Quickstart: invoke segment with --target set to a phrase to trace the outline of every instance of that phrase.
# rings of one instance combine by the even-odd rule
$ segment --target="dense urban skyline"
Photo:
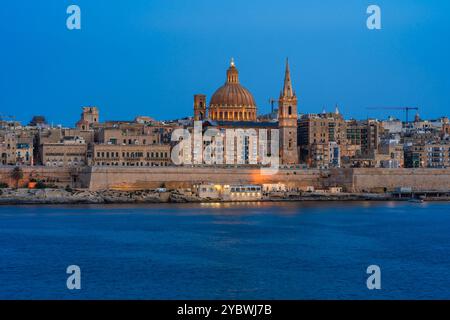
[[[114,309],[128,299],[144,301],[148,311],[176,319],[276,318],[304,312],[305,303],[296,304],[296,298],[307,301],[350,300],[449,300],[450,232],[450,47],[449,0],[244,0],[25,0],[2,2],[0,14],[0,300],[119,300]]]
[[[102,109],[102,119],[132,119],[137,115],[148,115],[160,120],[191,116],[193,93],[205,93],[209,99],[217,87],[223,83],[223,69],[228,65],[230,57],[235,57],[242,81],[254,95],[260,114],[270,111],[269,99],[278,97],[286,55],[290,57],[293,85],[299,97],[299,113],[318,113],[325,107],[330,111],[337,102],[344,116],[363,119],[369,117],[385,118],[390,114],[403,119],[403,111],[367,110],[370,107],[418,106],[423,118],[436,118],[447,114],[450,98],[448,93],[450,68],[449,60],[450,46],[446,40],[450,32],[446,20],[449,4],[420,1],[376,1],[382,10],[383,30],[368,30],[365,25],[367,2],[353,1],[312,4],[304,1],[246,2],[229,1],[221,3],[202,1],[179,2],[135,1],[132,8],[120,2],[79,0],[75,3],[82,9],[82,30],[68,31],[65,25],[67,2],[3,3],[0,15],[0,28],[5,49],[0,54],[2,67],[0,105],[3,116],[10,114],[26,124],[34,114],[42,114],[52,123],[70,126],[78,119],[80,106],[95,105]]]

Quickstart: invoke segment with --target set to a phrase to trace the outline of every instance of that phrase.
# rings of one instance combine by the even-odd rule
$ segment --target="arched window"
[[[289,106],[288,109],[288,115],[292,115],[292,106]]]

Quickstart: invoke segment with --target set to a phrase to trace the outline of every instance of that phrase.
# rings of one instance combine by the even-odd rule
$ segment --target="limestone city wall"
[[[30,179],[35,178],[33,179],[41,180],[49,184],[54,184],[61,187],[70,186],[72,185],[72,180],[71,171],[67,168],[55,168],[40,166],[22,166],[21,168],[23,172],[23,179],[18,181],[18,187],[25,187]],[[11,177],[12,170],[14,169],[14,166],[0,166],[0,182],[6,183],[11,187],[16,185],[16,181]]]
[[[260,169],[252,168],[238,168],[166,167],[140,168],[92,167],[90,173],[90,179],[89,188],[92,190],[113,189],[130,190],[155,188],[161,187],[172,188],[189,188],[196,184],[203,183],[238,184],[255,184],[283,182],[290,187],[300,187],[313,186],[317,188],[321,187],[320,176],[321,174],[319,170],[306,170],[284,169],[273,175],[262,175]]]
[[[393,191],[397,188],[402,187],[411,187],[413,191],[450,191],[450,168],[444,169],[420,168],[391,169],[377,168],[354,168],[351,175],[352,181],[352,189],[349,191],[358,192],[362,192],[366,191],[373,192],[378,192]]]
[[[241,184],[284,183],[290,187],[303,188],[307,186],[313,186],[319,188],[338,186],[344,187],[345,192],[389,192],[401,187],[410,187],[416,191],[450,191],[450,169],[398,169],[364,168],[320,170],[316,169],[280,169],[278,174],[263,176],[258,168],[227,168],[189,167],[154,167],[150,168],[128,167],[87,167],[76,169],[44,167],[22,167],[23,173],[23,179],[19,181],[19,187],[25,187],[31,177],[62,187],[68,186],[96,190],[112,189],[125,190],[151,189],[160,187],[173,188],[190,188],[193,184],[204,183]],[[5,182],[10,186],[15,186],[15,182],[11,177],[12,166],[1,166],[0,171],[0,182]]]

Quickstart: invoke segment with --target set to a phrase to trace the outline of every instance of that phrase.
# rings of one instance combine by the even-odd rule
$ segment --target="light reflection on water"
[[[70,298],[227,299],[278,299],[397,298],[407,299],[422,298],[449,298],[450,276],[450,203],[372,202],[305,202],[266,202],[190,204],[38,206],[0,206],[0,298]],[[85,289],[75,294],[65,291],[65,267],[75,263],[81,265],[86,283]],[[378,264],[383,269],[383,291],[369,292],[365,286],[366,269],[369,264]]]

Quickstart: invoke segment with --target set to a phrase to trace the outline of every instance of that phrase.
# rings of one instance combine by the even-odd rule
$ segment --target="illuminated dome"
[[[211,98],[210,102],[209,111],[210,118],[213,120],[226,121],[256,121],[256,115],[257,109],[255,101],[251,93],[239,83],[238,71],[232,59],[229,69],[227,71],[227,82],[215,92]]]

